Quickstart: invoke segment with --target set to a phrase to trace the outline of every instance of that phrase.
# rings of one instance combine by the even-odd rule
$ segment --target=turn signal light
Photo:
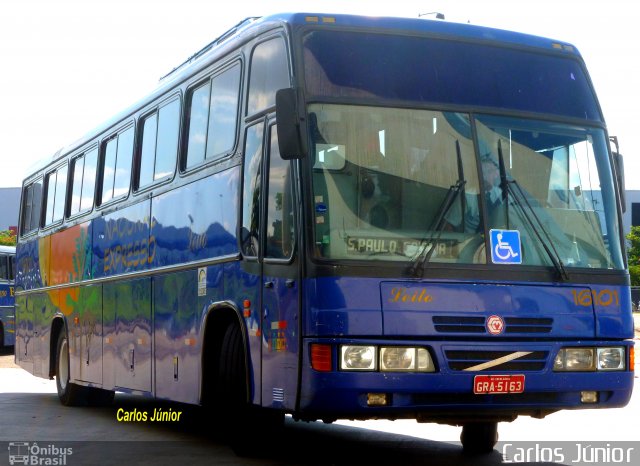
[[[332,369],[332,349],[331,345],[325,344],[317,344],[315,343],[310,345],[311,353],[311,365],[314,370],[322,372],[330,372]]]

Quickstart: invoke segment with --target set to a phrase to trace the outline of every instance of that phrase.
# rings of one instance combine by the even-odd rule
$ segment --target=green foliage
[[[6,231],[0,231],[0,245],[9,246],[15,246],[16,244],[16,237],[13,233],[13,232],[9,230],[4,230]]]
[[[626,237],[629,242],[627,250],[630,276],[631,276],[631,286],[640,286],[640,226],[632,226],[630,232]]]

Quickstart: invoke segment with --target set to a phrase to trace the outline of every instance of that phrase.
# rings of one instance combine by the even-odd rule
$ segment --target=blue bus
[[[562,409],[622,407],[630,400],[634,376],[633,329],[628,271],[621,226],[622,157],[610,147],[605,121],[578,49],[565,42],[494,29],[429,20],[298,13],[243,20],[162,78],[156,90],[94,131],[57,152],[24,180],[17,254],[16,297],[16,363],[36,376],[56,379],[59,398],[64,405],[109,402],[116,390],[204,406],[229,421],[230,440],[241,450],[249,429],[279,424],[286,413],[297,420],[404,418],[462,426],[462,448],[473,453],[493,450],[498,424],[524,415],[541,418]]]
[[[7,346],[13,346],[15,341],[15,316],[14,305],[15,301],[14,292],[14,279],[15,247],[0,245],[0,348]]]

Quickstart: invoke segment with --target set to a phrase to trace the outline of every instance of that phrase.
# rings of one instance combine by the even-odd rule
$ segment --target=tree
[[[16,237],[13,231],[9,230],[3,230],[5,231],[0,231],[0,245],[11,246],[15,246],[16,244]]]
[[[630,277],[631,275],[631,286],[640,286],[640,226],[632,226],[630,232],[625,238],[630,242],[627,249]]]

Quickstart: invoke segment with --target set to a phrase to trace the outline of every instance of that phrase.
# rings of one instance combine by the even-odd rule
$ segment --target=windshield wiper
[[[457,139],[455,143],[456,149],[458,175],[458,179],[455,184],[450,187],[438,210],[438,212],[429,228],[431,234],[420,241],[419,249],[409,268],[408,273],[415,277],[422,277],[424,272],[424,265],[429,262],[435,250],[437,243],[441,236],[445,223],[445,217],[453,204],[458,197],[462,192],[461,203],[461,224],[464,229],[465,222],[466,199],[464,194],[466,181],[464,177],[464,173],[461,155],[460,145]]]
[[[498,143],[498,149],[499,167],[503,202],[505,203],[507,215],[506,220],[507,229],[509,226],[509,219],[508,215],[509,209],[507,202],[509,194],[513,200],[515,205],[519,208],[522,215],[527,221],[539,242],[543,247],[554,266],[561,280],[568,281],[569,277],[566,269],[558,253],[548,232],[530,204],[524,192],[515,179],[507,179],[502,149],[501,141],[499,138]],[[517,187],[517,194],[513,187],[513,186]],[[542,233],[546,239],[546,242],[542,237]],[[520,201],[519,195],[524,201]],[[538,226],[534,223],[533,218]]]

